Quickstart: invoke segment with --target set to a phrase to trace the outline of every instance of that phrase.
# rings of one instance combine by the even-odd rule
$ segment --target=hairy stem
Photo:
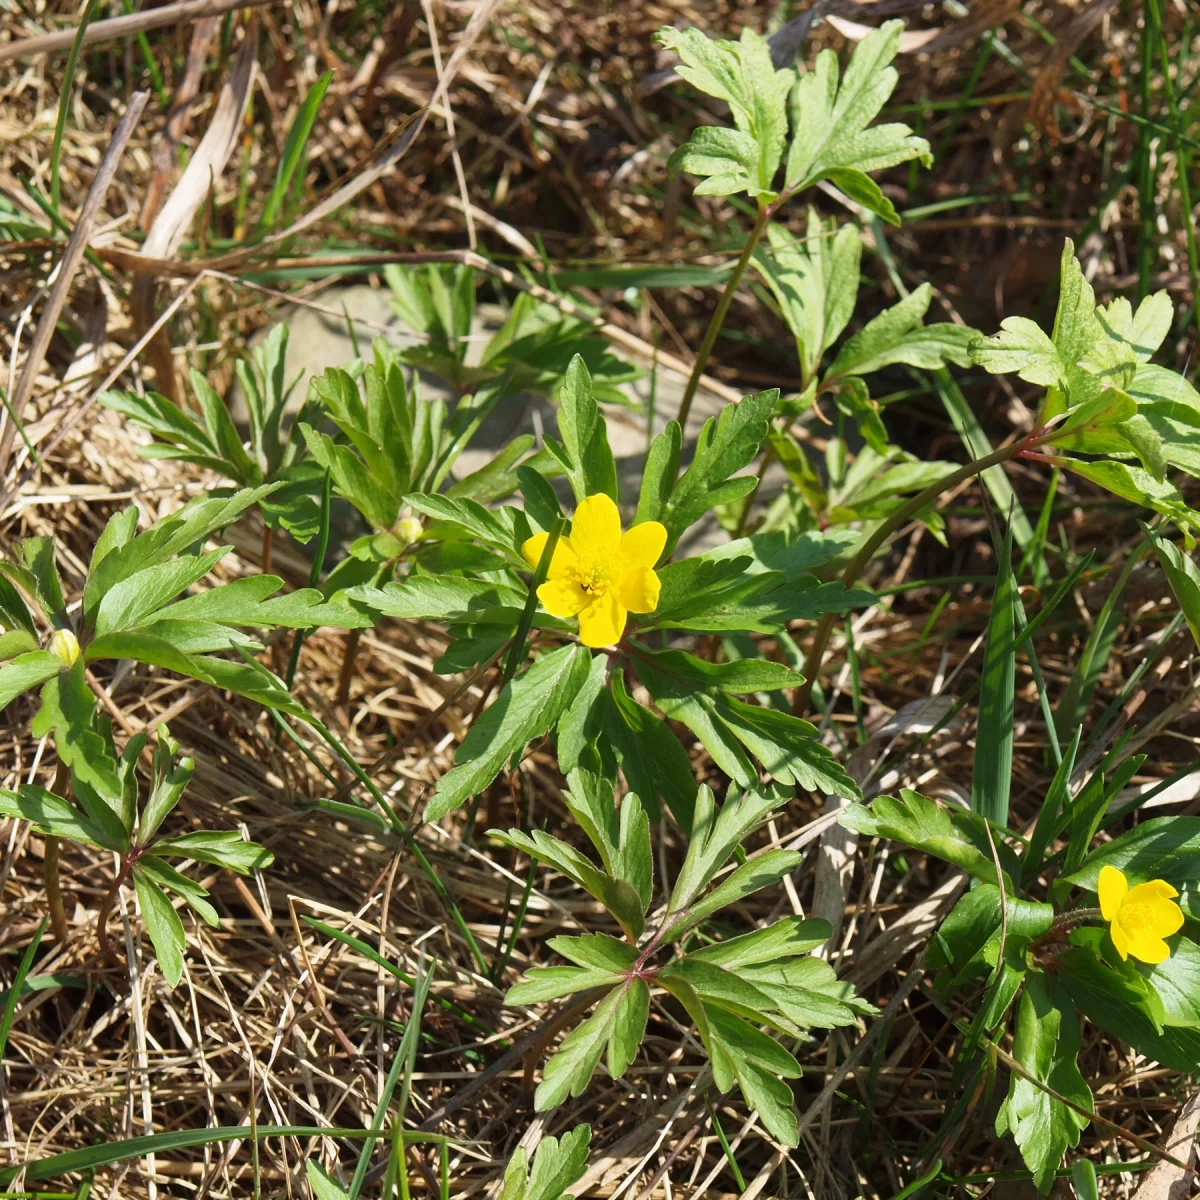
[[[1036,430],[1027,437],[971,462],[928,487],[891,514],[864,542],[842,574],[841,583],[848,588],[857,580],[876,552],[894,532],[946,491],[991,467],[1008,461],[1037,444],[1044,435],[1042,430]],[[805,683],[797,689],[792,712],[802,716],[808,709],[813,685],[820,671],[827,643],[839,614],[831,612],[823,616],[817,628],[805,662]]]
[[[692,403],[706,365],[725,320],[734,295],[748,267],[755,250],[766,228],[771,211],[769,207],[760,206],[756,220],[746,244],[732,271],[707,328],[684,392],[676,419],[684,432]]]

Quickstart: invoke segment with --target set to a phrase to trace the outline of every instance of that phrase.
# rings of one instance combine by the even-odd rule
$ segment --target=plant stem
[[[60,838],[47,836],[45,840],[44,857],[44,881],[51,924],[55,937],[60,943],[66,940],[68,929],[64,904],[59,883],[59,850]]]
[[[680,404],[677,419],[682,431],[686,432],[686,423],[699,382],[728,312],[734,295],[748,267],[755,250],[765,230],[771,211],[768,206],[760,206],[756,220],[746,244],[732,271],[708,325]]]
[[[358,629],[352,629],[349,634],[338,682],[337,695],[337,702],[339,706],[345,706],[348,702],[350,687],[354,676],[357,654],[362,631]]]
[[[261,546],[260,565],[262,574],[266,575],[271,573],[272,564],[273,534],[271,527],[264,525]]]
[[[56,939],[61,943],[67,939],[68,928],[59,879],[59,854],[60,838],[47,835],[44,848],[44,881],[51,924]],[[69,770],[60,759],[51,789],[54,794],[64,798],[70,779]]]
[[[876,552],[892,533],[946,491],[991,467],[1008,461],[1039,443],[1044,435],[1042,430],[1036,430],[1024,438],[969,463],[923,490],[885,519],[865,541],[842,574],[841,583],[848,588],[857,580]],[[830,612],[823,615],[815,633],[805,664],[805,683],[797,689],[792,711],[799,716],[808,710],[813,685],[820,671],[825,650],[838,613]]]
[[[120,962],[112,950],[107,931],[107,924],[120,888],[127,878],[133,861],[126,856],[122,861],[120,869],[104,898],[97,915],[96,924],[97,941],[103,958],[112,966],[120,966]]]

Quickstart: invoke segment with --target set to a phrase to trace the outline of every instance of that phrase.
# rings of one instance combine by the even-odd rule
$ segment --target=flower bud
[[[398,539],[407,545],[417,540],[423,532],[423,526],[421,520],[414,516],[408,516],[399,520],[395,528],[395,533]]]
[[[62,629],[56,631],[51,637],[47,646],[48,652],[58,659],[64,668],[71,668],[80,657],[80,646],[74,633],[68,629]]]

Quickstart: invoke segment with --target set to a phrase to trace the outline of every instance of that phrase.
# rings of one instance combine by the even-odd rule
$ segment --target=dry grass
[[[148,1132],[246,1123],[368,1125],[410,992],[372,962],[305,924],[308,916],[354,933],[410,973],[431,956],[439,963],[409,1110],[414,1124],[463,1139],[450,1160],[454,1195],[483,1196],[515,1144],[589,1120],[594,1127],[589,1196],[724,1195],[740,1191],[714,1132],[718,1117],[752,1194],[890,1196],[910,1180],[916,1157],[930,1149],[950,1092],[952,1037],[919,969],[919,951],[962,884],[932,863],[900,871],[888,846],[838,847],[816,799],[799,796],[766,837],[809,848],[805,865],[788,887],[737,914],[748,923],[801,908],[841,918],[835,961],[890,1018],[802,1047],[802,1147],[782,1157],[746,1123],[740,1101],[710,1096],[699,1050],[668,1006],[655,1007],[643,1054],[622,1082],[598,1079],[581,1100],[535,1120],[526,1077],[553,1014],[501,1007],[502,990],[525,967],[548,960],[544,939],[555,932],[602,927],[603,913],[556,876],[539,872],[509,964],[495,980],[479,974],[444,905],[405,848],[308,809],[353,781],[318,745],[307,759],[254,707],[141,667],[100,677],[126,733],[166,721],[199,763],[179,824],[243,827],[277,854],[275,867],[246,885],[212,873],[222,929],[190,928],[186,981],[172,993],[126,921],[129,973],[100,964],[92,925],[112,867],[102,856],[69,849],[63,862],[71,935],[36,964],[68,980],[21,1001],[0,1083],[6,1161]],[[30,239],[2,246],[5,395],[31,369],[26,431],[43,455],[39,468],[18,441],[5,482],[0,539],[54,533],[67,585],[76,592],[103,521],[131,501],[152,518],[214,483],[202,473],[141,459],[117,418],[92,404],[96,386],[151,330],[130,302],[139,269],[155,281],[151,319],[179,300],[156,355],[132,354],[123,378],[173,389],[172,371],[195,362],[224,391],[245,338],[268,321],[277,301],[242,278],[284,253],[297,262],[352,248],[367,271],[389,253],[480,246],[502,262],[542,245],[556,262],[721,262],[733,243],[733,213],[721,202],[691,198],[666,176],[665,157],[691,115],[683,93],[639,88],[661,65],[649,35],[663,23],[693,19],[726,36],[763,13],[729,4],[519,5],[484,27],[413,148],[342,211],[265,257],[243,253],[238,196],[266,194],[292,114],[323,70],[336,72],[309,153],[305,193],[289,220],[354,178],[436,92],[439,73],[422,7],[288,1],[259,9],[259,69],[249,120],[185,248],[167,265],[132,259],[171,179],[171,161],[206,129],[247,15],[209,34],[193,106],[174,126],[154,96],[115,175],[44,363],[26,360],[59,244]],[[898,104],[956,99],[970,83],[986,107],[929,111],[921,132],[946,151],[917,195],[901,171],[888,182],[898,208],[987,196],[918,220],[891,240],[905,276],[932,279],[944,304],[983,329],[1042,304],[1064,233],[1078,234],[1098,291],[1127,287],[1137,275],[1137,181],[1112,188],[1136,141],[1136,127],[1094,106],[1133,104],[1137,37],[1113,13],[1092,43],[1093,83],[1050,86],[1065,140],[1030,126],[1019,60],[1036,75],[1049,49],[1028,21],[1008,19],[1005,57],[968,38],[905,70]],[[854,753],[855,770],[877,791],[912,785],[936,796],[970,789],[971,710],[928,741],[887,728],[889,718],[935,693],[960,694],[977,678],[988,588],[965,584],[928,627],[940,586],[902,592],[855,621],[867,731],[885,730]],[[299,695],[344,741],[406,815],[418,813],[482,697],[431,670],[445,639],[437,629],[386,624],[363,639],[348,706],[335,703],[346,638],[326,630],[305,643]],[[255,1163],[245,1142],[132,1161],[97,1173],[95,1195],[305,1196],[304,1158],[353,1162],[354,1144],[332,1138],[266,1140]],[[525,882],[526,865],[456,822],[416,828],[414,834],[492,962]],[[49,153],[64,60],[47,56],[7,64],[0,86],[0,197],[41,220],[20,180],[49,192]],[[1061,688],[1136,529],[1130,517],[1064,485],[1059,508],[1065,555],[1098,550],[1077,610],[1057,621],[1038,649],[1046,678]],[[88,52],[88,80],[73,95],[62,158],[62,219],[73,226],[143,61],[131,39]],[[1146,781],[1193,761],[1197,733],[1190,641],[1178,634],[1117,721],[1143,731]],[[1103,1116],[1154,1142],[1168,1129],[1186,1083],[1093,1035],[1081,1058]],[[879,567],[875,585],[994,570],[978,491],[965,491],[950,514],[948,551],[911,529]],[[636,313],[612,289],[578,292],[632,338],[689,357],[715,296],[687,285],[659,292]],[[40,838],[10,822],[0,865],[0,952],[7,981],[44,911]],[[744,292],[713,372],[734,387],[790,382],[791,355],[777,322]],[[520,820],[569,831],[552,756],[538,749],[481,799],[475,830]],[[1123,629],[1092,708],[1099,715],[1150,650],[1172,612],[1160,576],[1135,575]],[[1048,778],[1037,696],[1028,670],[1019,675],[1014,811],[1023,823],[1035,814]],[[1161,151],[1154,283],[1191,300],[1169,152]],[[1016,1165],[990,1131],[997,1097],[978,1093],[946,1161],[960,1175]],[[53,752],[29,737],[30,701],[5,710],[2,784],[51,778]],[[923,455],[954,456],[959,442],[933,399],[918,397],[899,429]],[[170,96],[198,26],[176,26],[148,35]],[[31,36],[69,19],[75,5],[49,2],[35,17],[0,15],[0,36]],[[1019,396],[977,388],[971,397],[994,433],[1026,414]],[[839,740],[856,741],[842,649],[833,646]],[[449,2],[439,11],[440,63],[450,56],[473,8]],[[223,571],[256,571],[260,531],[239,526]],[[1112,1130],[1092,1129],[1084,1142],[1095,1161],[1137,1156]],[[269,283],[311,300],[343,277],[330,269],[306,281]],[[307,561],[285,544],[273,564],[294,585],[307,579]],[[435,1159],[411,1152],[413,1187],[437,1191]],[[1028,5],[1025,13],[1061,33],[1076,12]],[[1013,480],[1034,512],[1045,481],[1023,467]],[[664,830],[663,863],[677,866],[681,847]],[[885,272],[872,262],[880,287],[869,305],[891,302]],[[460,171],[445,133],[452,114]],[[827,25],[813,44],[841,44]],[[1191,795],[1169,811],[1200,811]],[[1132,1192],[1127,1174],[1105,1186]]]

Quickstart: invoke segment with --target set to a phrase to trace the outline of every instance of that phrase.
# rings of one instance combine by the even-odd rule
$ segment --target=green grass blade
[[[66,60],[63,72],[63,81],[51,151],[51,201],[55,211],[59,210],[61,194],[61,150],[74,87],[75,72],[85,33],[95,14],[99,0],[88,0]]]
[[[21,1166],[0,1168],[0,1186],[5,1186],[23,1171],[27,1182],[35,1182],[169,1151],[251,1138],[299,1137],[366,1138],[372,1136],[372,1130],[357,1128],[259,1125],[252,1133],[249,1124],[173,1131],[102,1143],[46,1157]],[[446,1140],[443,1135],[407,1132],[403,1135],[406,1141],[440,1144]]]
[[[1022,858],[1020,886],[1028,887],[1042,868],[1047,848],[1059,823],[1059,816],[1070,799],[1068,787],[1073,772],[1082,734],[1082,725],[1076,729],[1073,738],[1056,771],[1042,804],[1031,839]]]
[[[299,109],[286,138],[274,185],[267,198],[259,227],[265,230],[273,226],[285,201],[291,181],[302,158],[305,145],[311,134],[321,102],[335,73],[331,69],[319,78]]]
[[[6,999],[3,1014],[0,1018],[0,1063],[3,1059],[8,1038],[15,1016],[17,1007],[23,991],[24,982],[30,971],[46,926],[48,918],[43,918],[23,956]]]
[[[1015,580],[1012,570],[1011,553],[1014,528],[1009,521],[998,566],[996,586],[988,628],[981,683],[975,756],[972,777],[971,808],[997,825],[1007,827],[1012,770],[1015,676]]]
[[[402,1126],[414,1067],[422,1013],[432,981],[432,968],[427,971],[421,970],[414,990],[411,1014],[387,1077],[371,1127],[371,1132],[364,1143],[357,1167],[349,1189],[349,1200],[358,1200],[369,1164],[372,1151],[382,1129],[398,1081],[403,1072],[403,1081],[396,1120],[397,1126]]]

